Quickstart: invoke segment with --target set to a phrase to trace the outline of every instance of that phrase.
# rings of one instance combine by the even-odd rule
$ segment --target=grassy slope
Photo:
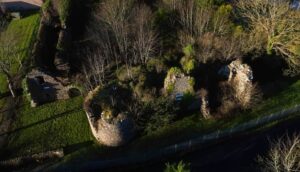
[[[125,152],[129,154],[133,154],[136,152],[142,152],[171,144],[198,136],[207,133],[215,131],[221,129],[233,127],[241,123],[246,122],[253,119],[287,108],[291,107],[300,103],[300,80],[275,96],[264,101],[257,106],[257,107],[250,111],[239,114],[234,117],[226,119],[220,120],[206,120],[200,117],[200,114],[195,114],[187,117],[168,126],[150,134],[142,137],[136,140],[129,145],[118,149],[119,150],[109,150],[109,153],[96,145],[89,146],[83,149],[73,153],[65,157],[65,161],[61,163],[66,163],[81,160],[79,161],[83,161],[82,156],[85,160],[97,158],[101,157],[101,153],[105,153],[106,157],[110,156],[109,154],[115,155],[124,154]]]
[[[39,14],[35,14],[19,20],[12,20],[9,24],[6,31],[4,32],[19,33],[20,42],[19,43],[19,48],[21,51],[21,57],[23,61],[30,56],[31,50],[32,50],[33,42],[35,41],[37,32],[38,30],[40,17]],[[4,75],[0,73],[0,94],[5,93],[8,91],[8,87],[7,82],[5,75]],[[15,75],[18,71],[17,70],[19,69],[20,65],[19,63],[15,63],[13,66],[12,70]],[[0,109],[2,109],[5,107],[6,99],[7,98],[3,98],[1,99],[0,100]],[[0,114],[0,125],[2,121],[2,114]]]
[[[19,48],[21,51],[21,57],[22,61],[29,57],[32,50],[33,43],[35,40],[39,25],[40,16],[39,14],[35,14],[19,20],[12,20],[9,25],[6,31],[5,32],[19,33],[19,37],[20,41],[19,44]],[[0,93],[2,93],[8,91],[6,81],[6,79],[4,75],[0,74]],[[19,63],[15,63],[12,69],[13,73],[17,73],[20,66],[20,64]]]
[[[47,104],[34,108],[30,107],[29,103],[25,104],[22,108],[18,110],[18,114],[17,121],[13,128],[13,133],[9,136],[10,140],[7,149],[9,152],[11,157],[41,152],[61,148],[65,148],[70,151],[71,148],[81,144],[92,141],[89,126],[84,112],[82,109],[82,97],[78,97],[71,99]]]

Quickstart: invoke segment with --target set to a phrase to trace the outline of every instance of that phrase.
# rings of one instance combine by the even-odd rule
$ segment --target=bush
[[[182,74],[182,72],[180,68],[176,67],[172,67],[168,72],[164,82],[164,87],[166,90],[168,94],[172,92],[173,92],[173,91],[175,87],[175,86],[171,79],[172,79],[173,76],[178,76]]]
[[[167,69],[166,65],[164,63],[164,59],[162,58],[153,58],[149,60],[146,65],[147,71],[151,72],[154,71],[157,73],[160,73],[166,71]]]
[[[71,8],[71,0],[59,0],[59,4],[58,11],[61,23],[62,23],[63,27],[66,26],[66,23],[69,17]]]
[[[182,74],[182,72],[180,68],[176,67],[172,67],[172,69],[171,67],[167,74],[167,78],[168,77],[172,75],[178,76],[178,75]]]
[[[148,133],[154,132],[159,129],[168,125],[174,121],[175,120],[178,109],[178,107],[176,107],[173,101],[171,101],[167,98],[160,98],[156,100],[151,102],[151,103],[146,104],[145,108],[144,113],[147,117],[146,118],[148,119],[145,125],[145,133],[150,134]]]
[[[139,80],[140,75],[143,74],[143,69],[140,67],[142,66],[132,67],[129,69],[124,65],[125,66],[120,67],[116,72],[117,77],[119,81],[124,82],[135,81]]]
[[[166,163],[166,167],[164,171],[165,172],[190,172],[189,168],[190,164],[186,164],[182,161],[180,161],[177,165],[176,163],[172,164]]]
[[[190,59],[186,57],[183,57],[180,62],[185,73],[190,74],[195,70],[196,66],[196,60],[194,59]]]
[[[175,88],[175,84],[173,83],[169,83],[171,84],[168,84],[166,88],[167,94],[171,94],[174,90]]]
[[[191,57],[195,56],[195,51],[193,47],[193,45],[189,44],[189,45],[183,48],[183,52],[186,57]]]

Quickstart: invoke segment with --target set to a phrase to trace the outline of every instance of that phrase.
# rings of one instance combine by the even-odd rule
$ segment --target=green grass
[[[29,16],[19,20],[12,20],[9,24],[5,32],[11,33],[18,34],[18,49],[20,49],[20,57],[23,63],[27,58],[29,58],[30,57],[33,46],[33,44],[36,39],[36,35],[39,27],[40,16],[39,14],[36,14]],[[0,74],[0,93],[6,92],[8,91],[6,77],[2,74]],[[20,64],[16,62],[14,62],[11,69],[12,73],[15,74],[17,73],[19,68],[20,68]]]
[[[82,97],[77,97],[72,99],[60,101],[43,105],[35,108],[30,107],[29,103],[26,103],[23,107],[18,110],[16,123],[14,125],[12,132],[9,136],[9,143],[6,150],[9,152],[11,157],[41,152],[60,148],[64,148],[68,151],[73,151],[73,149],[77,149],[81,145],[85,145],[89,142],[92,142],[92,137],[85,112],[82,109]]]
[[[60,21],[61,21],[63,25],[65,25],[69,17],[71,8],[71,0],[60,0],[59,2],[58,11],[60,19]]]

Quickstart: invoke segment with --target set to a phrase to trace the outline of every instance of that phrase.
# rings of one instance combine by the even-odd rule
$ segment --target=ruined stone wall
[[[91,107],[92,100],[94,96],[99,90],[99,88],[94,89],[96,90],[90,92],[86,98],[84,103],[84,107],[90,126],[92,133],[98,142],[105,145],[114,147],[123,145],[130,141],[133,137],[134,135],[134,123],[132,119],[124,115],[120,114],[115,118],[119,118],[120,119],[111,120],[111,121],[104,119],[104,117],[99,114],[93,114],[93,111]]]

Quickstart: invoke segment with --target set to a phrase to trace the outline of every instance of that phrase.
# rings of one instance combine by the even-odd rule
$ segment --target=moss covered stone
[[[193,78],[189,76],[186,76],[179,68],[175,67],[174,67],[169,70],[167,75],[165,79],[164,86],[165,91],[167,95],[172,95],[170,96],[176,97],[176,95],[181,94],[183,95],[187,93],[193,93],[194,91],[194,83],[195,83]]]

